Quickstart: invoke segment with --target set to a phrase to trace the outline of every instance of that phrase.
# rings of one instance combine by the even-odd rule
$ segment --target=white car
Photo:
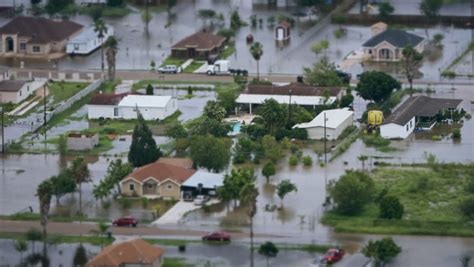
[[[164,66],[157,69],[159,70],[156,70],[160,73],[170,73],[174,74],[178,73],[178,67],[175,65],[166,65]]]
[[[208,200],[209,202],[209,197],[204,195],[198,195],[194,200],[194,204],[197,206],[201,206],[205,204]]]

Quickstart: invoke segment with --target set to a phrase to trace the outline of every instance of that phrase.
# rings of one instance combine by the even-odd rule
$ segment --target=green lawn
[[[186,262],[184,259],[180,258],[171,258],[165,257],[164,260],[162,267],[192,267],[196,265],[186,263]]]
[[[227,59],[228,58],[236,52],[236,49],[234,44],[229,44],[222,52],[220,57],[223,59]]]
[[[89,84],[87,83],[65,82],[56,82],[54,83],[49,83],[49,90],[50,96],[52,96],[54,100],[52,104],[56,104],[71,97],[83,89]]]
[[[100,246],[101,242],[101,238],[97,236],[83,236],[61,235],[49,234],[47,239],[49,243],[57,244],[72,243],[88,243],[93,245]],[[0,232],[0,239],[25,239],[25,234],[20,233],[4,232]],[[109,238],[103,237],[104,245],[110,245],[116,238]]]
[[[192,73],[198,69],[204,64],[206,63],[203,61],[193,61],[189,66],[185,68],[183,72],[186,73]]]
[[[381,234],[401,234],[474,236],[474,225],[465,221],[459,210],[459,202],[470,194],[465,191],[466,177],[474,171],[474,165],[446,164],[434,164],[431,168],[426,166],[400,168],[384,167],[376,169],[372,174],[379,192],[384,188],[388,188],[388,194],[397,196],[404,206],[405,214],[401,220],[386,220],[378,218],[378,206],[374,203],[367,205],[362,213],[357,216],[341,216],[333,212],[329,212],[322,219],[322,223],[334,226],[336,231],[347,232],[355,232]]]
[[[176,65],[178,67],[182,65],[186,60],[174,58],[171,56],[170,56],[166,58],[160,66],[171,65]]]

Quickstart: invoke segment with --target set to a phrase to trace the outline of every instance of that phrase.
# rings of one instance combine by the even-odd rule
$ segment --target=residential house
[[[38,89],[42,89],[45,85],[45,81],[35,81],[13,80],[2,80],[0,83],[0,103],[8,103],[10,102],[15,104],[22,101],[31,95],[35,93]]]
[[[353,114],[355,113],[347,108],[341,109],[335,109],[327,110],[323,111],[316,116],[312,121],[305,123],[297,124],[292,127],[295,128],[306,129],[308,133],[308,138],[318,140],[324,139],[325,133],[328,140],[336,140],[344,130],[348,127],[353,125]]]
[[[5,67],[1,67],[0,65],[0,81],[6,80],[10,79],[10,75],[9,68]]]
[[[343,90],[338,87],[317,87],[308,85],[301,83],[291,83],[282,85],[278,84],[249,84],[244,92],[240,94],[236,101],[241,107],[239,108],[247,110],[247,106],[249,113],[252,114],[254,106],[262,104],[266,99],[273,99],[282,104],[290,104],[315,108],[317,106],[326,104],[329,105],[333,103],[342,96]]]
[[[165,251],[164,249],[158,246],[150,244],[142,239],[135,239],[110,245],[106,247],[97,255],[86,263],[85,267],[161,267],[164,261],[163,255]]]
[[[106,25],[107,29],[102,38],[99,38],[94,26],[90,26],[72,38],[67,42],[66,49],[66,53],[73,55],[87,55],[91,53],[98,48],[106,41],[108,37],[114,35],[114,29],[111,25]]]
[[[69,39],[80,32],[83,26],[74,22],[66,20],[55,20],[38,17],[26,17],[20,16],[14,18],[0,29],[0,56],[5,57],[40,57],[44,58],[57,57],[64,54],[66,44]]]
[[[252,5],[254,6],[267,7],[270,5],[276,6],[278,8],[282,8],[293,7],[297,6],[297,1],[295,0],[252,0]]]
[[[172,57],[183,59],[189,59],[191,58],[196,59],[207,60],[210,55],[215,55],[220,53],[223,49],[225,44],[226,38],[206,31],[199,31],[185,38],[174,44],[171,48],[171,53]]]
[[[426,130],[429,130],[434,127],[437,122],[437,117],[445,112],[455,111],[463,100],[459,99],[432,98],[425,96],[419,95],[417,96],[413,96],[404,101],[400,106],[396,108],[380,127],[380,135],[385,138],[393,139],[398,138],[403,139],[408,137],[413,132],[415,128]]]
[[[123,94],[97,94],[93,96],[87,106],[88,110],[88,119],[95,119],[105,118],[116,119],[137,119],[137,111],[139,111],[145,120],[161,120],[171,115],[177,111],[177,99],[170,96],[162,96],[140,95],[125,93]]]
[[[131,173],[120,182],[122,194],[126,196],[132,196],[154,198],[175,199],[177,200],[181,198],[181,185],[196,172],[195,170],[182,167],[157,161],[141,167]]]
[[[68,151],[69,150],[82,151],[87,150],[91,150],[96,146],[99,144],[99,134],[79,133],[68,133],[66,141]]]
[[[379,22],[371,26],[372,37],[363,44],[364,57],[374,61],[399,61],[403,58],[402,51],[405,47],[410,46],[414,47],[418,52],[422,53],[424,49],[424,38],[414,34],[398,29],[388,29],[386,23]]]

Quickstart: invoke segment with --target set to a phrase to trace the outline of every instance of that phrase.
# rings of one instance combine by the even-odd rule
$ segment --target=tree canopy
[[[203,136],[194,136],[191,141],[190,150],[190,155],[192,160],[196,167],[203,167],[211,171],[218,172],[225,168],[229,162],[230,156],[229,145],[225,141],[215,137],[211,135],[205,135]]]
[[[262,175],[266,177],[267,184],[269,181],[270,176],[276,175],[275,174],[276,172],[275,164],[271,161],[268,161],[263,167],[261,173],[262,171]]]
[[[378,9],[380,18],[385,19],[387,19],[389,15],[391,15],[394,11],[394,7],[389,3],[391,2],[382,2],[378,4]]]
[[[385,263],[398,255],[402,250],[393,240],[393,239],[389,237],[382,238],[384,239],[373,241],[374,240],[369,240],[368,244],[362,249],[362,253],[367,257],[372,258],[375,262],[376,266],[381,266]]]
[[[304,68],[304,72],[305,82],[311,85],[320,86],[330,87],[335,86],[342,86],[343,82],[337,74],[335,66],[328,61],[324,56],[321,60],[313,64],[312,68]]]
[[[393,90],[395,89],[397,90],[401,88],[400,82],[395,79],[391,76],[383,72],[377,71],[369,71],[363,73],[360,77],[359,83],[357,85],[356,90],[363,99],[375,101],[377,103],[381,103],[389,98]]]
[[[371,177],[364,172],[358,171],[347,171],[338,181],[330,185],[328,190],[330,195],[336,204],[336,210],[343,215],[352,215],[360,213],[365,205],[371,201],[374,193],[374,183]]]
[[[421,13],[431,19],[432,19],[436,18],[439,14],[439,11],[443,4],[443,0],[424,0],[420,3],[419,8]]]
[[[405,72],[406,77],[410,85],[410,89],[412,89],[413,80],[417,71],[420,66],[424,56],[411,46],[406,46],[402,51],[403,59],[402,61],[404,66]]]
[[[242,189],[246,186],[245,185],[253,183],[255,180],[254,170],[249,168],[240,168],[236,169],[232,169],[230,173],[226,174],[224,177],[223,186],[219,188],[218,192],[220,197],[227,201],[240,199]]]
[[[68,169],[66,169],[58,174],[57,176],[50,177],[52,189],[52,194],[56,197],[56,201],[58,205],[60,201],[60,198],[66,194],[75,192],[76,190],[76,184],[71,173]]]
[[[216,121],[220,122],[224,119],[226,115],[226,111],[218,102],[211,100],[206,103],[206,104],[203,111],[203,116],[207,117],[207,118],[216,120]]]
[[[266,99],[260,107],[258,108],[256,113],[262,117],[264,122],[264,125],[268,128],[271,135],[275,135],[277,128],[285,126],[285,118],[289,115],[287,115],[283,106],[279,104],[276,100],[272,99]]]
[[[401,219],[403,215],[404,211],[404,207],[400,202],[398,198],[394,196],[386,196],[381,199],[379,206],[380,212],[379,217],[385,219]]]
[[[281,201],[281,207],[283,207],[283,200],[287,194],[291,193],[292,192],[297,192],[297,188],[295,184],[290,181],[291,180],[285,179],[287,180],[283,180],[277,185],[276,190],[276,192]]]
[[[138,119],[133,132],[132,137],[132,141],[128,155],[128,161],[135,167],[140,167],[150,163],[154,162],[159,159],[162,155],[161,151],[157,146],[151,131],[148,127],[142,115],[138,111]]]

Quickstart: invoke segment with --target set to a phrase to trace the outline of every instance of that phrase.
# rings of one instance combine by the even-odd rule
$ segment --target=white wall
[[[87,105],[88,111],[88,119],[97,119],[101,117],[115,119],[113,118],[132,119],[136,119],[137,117],[136,107],[117,106],[109,105]],[[165,108],[147,107],[140,107],[138,108],[140,112],[145,120],[161,120],[171,115],[177,111],[177,98],[172,98],[168,103]],[[114,116],[114,108],[118,108],[118,116]]]
[[[353,115],[352,115],[347,118],[336,128],[326,128],[326,135],[328,140],[334,140],[338,138],[339,136],[343,131],[343,130],[349,126],[353,125]],[[324,135],[324,127],[320,126],[316,127],[307,128],[308,134],[308,138],[310,139],[319,140],[323,139]]]
[[[386,124],[384,124],[380,126],[380,133],[381,137],[389,139],[401,138],[404,139],[408,137],[413,131],[415,127],[416,122],[415,121],[415,117],[414,117],[404,125],[400,125],[392,123]]]
[[[100,117],[107,118],[112,118],[110,119],[116,118],[114,115],[114,109],[118,106],[112,105],[87,105],[88,113],[88,119],[99,119]]]

